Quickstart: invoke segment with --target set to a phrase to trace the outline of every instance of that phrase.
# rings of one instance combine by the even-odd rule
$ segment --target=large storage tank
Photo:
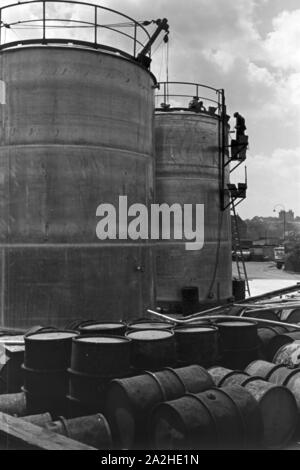
[[[164,91],[164,101],[172,106],[156,108],[155,119],[156,179],[156,202],[160,204],[204,204],[204,245],[201,250],[187,251],[184,241],[172,239],[159,242],[157,250],[157,303],[166,307],[176,308],[182,300],[182,289],[186,287],[198,287],[200,304],[218,303],[230,298],[232,293],[230,209],[222,211],[220,194],[222,173],[221,168],[221,147],[222,139],[221,114],[217,105],[209,99],[203,101],[207,105],[205,111],[196,112],[188,108],[188,93],[192,96],[206,91],[199,85],[189,84],[188,90],[180,93],[172,91],[171,82],[168,86],[169,93],[166,97],[166,84],[160,88]],[[225,185],[229,182],[229,171],[227,166],[224,171]],[[161,90],[158,94],[159,102],[162,101]],[[228,132],[228,126],[225,125],[225,139]]]
[[[112,203],[118,209],[119,195],[128,195],[128,205],[138,202],[149,206],[153,197],[153,133],[154,79],[150,72],[132,58],[79,45],[31,45],[15,48],[8,48],[0,50],[0,80],[4,83],[5,96],[0,107],[0,186],[1,324],[6,326],[25,327],[38,323],[62,326],[72,319],[88,318],[106,320],[128,319],[144,314],[144,309],[154,302],[153,264],[152,249],[145,243],[135,243],[129,240],[99,240],[96,235],[96,210],[100,203]]]

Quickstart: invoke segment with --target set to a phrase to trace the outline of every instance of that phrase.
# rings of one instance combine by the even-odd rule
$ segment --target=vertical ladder
[[[234,203],[233,200],[231,205],[233,216],[233,228],[232,232],[233,240],[233,248],[235,256],[235,259],[237,267],[238,276],[240,280],[245,279],[245,289],[250,298],[250,290],[247,273],[246,267],[241,245],[240,236],[238,226],[238,222]]]

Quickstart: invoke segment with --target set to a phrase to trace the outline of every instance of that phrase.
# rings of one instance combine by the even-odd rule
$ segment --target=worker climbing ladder
[[[239,280],[245,280],[245,289],[250,297],[250,290],[245,261],[241,245],[238,223],[234,202],[232,200],[231,207],[233,217],[232,220],[233,225],[232,230],[232,241],[233,245],[234,257],[236,262],[238,275]]]

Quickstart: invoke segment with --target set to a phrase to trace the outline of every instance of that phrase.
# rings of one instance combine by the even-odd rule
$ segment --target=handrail
[[[191,98],[195,96],[199,99],[206,101],[204,102],[212,103],[217,106],[218,113],[221,115],[223,110],[222,105],[222,96],[223,90],[215,88],[211,86],[200,83],[192,82],[168,81],[159,82],[159,90],[156,94],[156,104],[158,105],[157,101],[159,98],[163,100],[163,104],[168,106],[164,107],[164,111],[165,110],[170,107],[179,107],[183,109],[189,109],[189,104],[187,100],[183,100],[179,103],[174,103],[174,99],[179,98]],[[215,99],[212,96],[212,92],[217,95]],[[182,91],[177,86],[184,87]],[[157,105],[155,109],[161,109]],[[210,91],[210,95],[205,92]],[[189,89],[192,87],[192,91]]]
[[[47,37],[47,32],[55,27],[63,29],[72,27],[75,29],[80,27],[84,27],[94,29],[94,41],[82,41],[75,37],[58,38],[61,44],[64,39],[66,44],[69,42],[83,43],[97,49],[101,49],[101,42],[98,41],[98,33],[99,29],[106,29],[118,34],[131,40],[134,48],[130,49],[130,56],[136,59],[138,55],[138,50],[144,47],[151,37],[149,33],[142,23],[135,20],[129,16],[111,8],[97,5],[93,3],[76,0],[26,0],[21,2],[5,5],[0,8],[0,45],[1,49],[15,46],[16,44],[30,44],[30,40],[35,45],[39,39],[42,44],[52,41],[54,37]],[[78,19],[58,18],[47,18],[47,6],[52,4],[81,6],[91,8],[91,21]],[[39,20],[35,17],[28,19],[28,13],[26,19],[11,23],[5,23],[4,13],[11,9],[25,6],[30,4],[40,5],[42,9],[42,16]],[[32,24],[32,30],[42,29],[42,35],[38,39],[36,36],[31,39],[21,38],[17,41],[3,41],[1,33],[4,28],[9,28],[16,25],[20,26],[26,24],[29,30],[29,25]],[[128,27],[133,30],[128,33],[120,30],[126,23],[121,23],[113,20],[111,24],[101,24],[98,19],[101,15],[101,11],[121,17],[129,22]],[[117,48],[112,45],[111,49],[127,57],[129,56],[128,46],[124,46],[124,50]],[[61,23],[78,24],[78,26],[57,25],[49,24],[54,22]],[[151,50],[147,53],[151,57]],[[108,49],[103,43],[104,49]],[[20,30],[22,28],[15,28]]]

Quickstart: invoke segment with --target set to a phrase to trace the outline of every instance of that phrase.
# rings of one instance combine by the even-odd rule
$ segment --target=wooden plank
[[[9,450],[25,448],[23,449],[58,450],[98,450],[93,447],[84,444],[40,427],[25,421],[20,418],[17,418],[4,413],[0,413],[0,448]]]

